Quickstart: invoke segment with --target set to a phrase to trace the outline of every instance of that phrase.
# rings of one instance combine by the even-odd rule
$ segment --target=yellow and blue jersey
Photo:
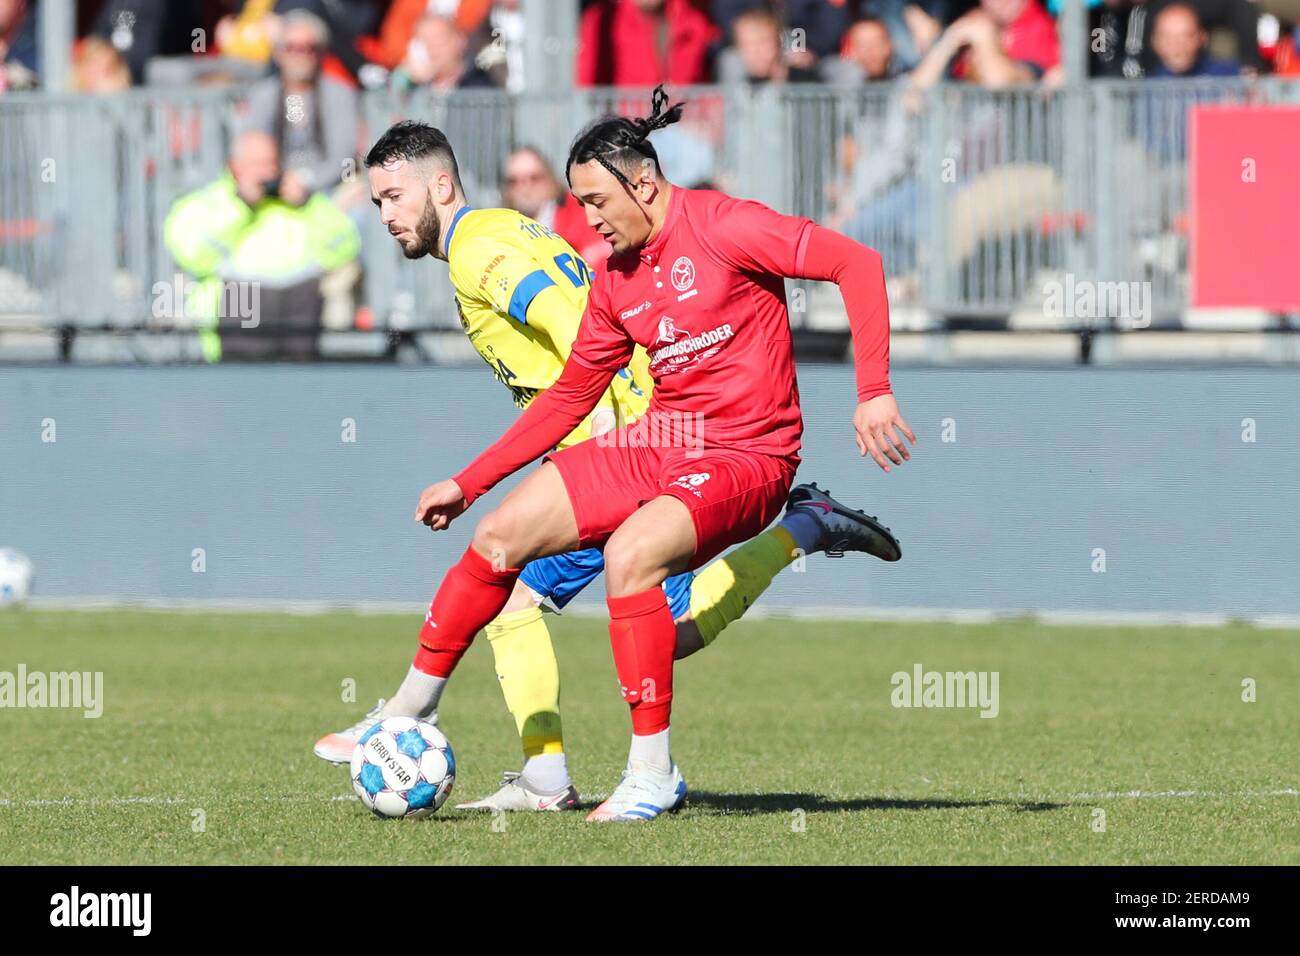
[[[445,245],[461,323],[471,342],[521,409],[559,377],[578,333],[592,279],[588,265],[566,241],[549,228],[513,210],[464,208],[457,212],[448,228]],[[603,409],[613,410],[616,428],[642,417],[648,406],[652,383],[644,350],[638,349],[628,367],[620,371],[594,412],[557,446],[563,448],[591,437],[591,421]]]

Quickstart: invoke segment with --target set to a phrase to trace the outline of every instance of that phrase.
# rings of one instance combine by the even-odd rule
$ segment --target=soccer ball
[[[14,549],[0,547],[0,607],[23,605],[30,595],[33,581],[33,565],[27,557]]]
[[[432,723],[412,717],[395,716],[386,718],[369,728],[358,741],[350,763],[353,786],[362,803],[380,817],[413,819],[429,815],[441,807],[450,794],[455,779],[455,760],[449,741]]]

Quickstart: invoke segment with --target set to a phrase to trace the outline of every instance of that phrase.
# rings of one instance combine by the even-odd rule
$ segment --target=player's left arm
[[[884,471],[911,458],[904,437],[915,445],[916,437],[900,413],[889,380],[889,314],[882,258],[877,251],[801,217],[784,216],[757,202],[736,200],[725,210],[710,233],[715,253],[726,263],[742,271],[835,282],[840,287],[853,339],[858,402],[853,421],[860,455],[870,455]]]

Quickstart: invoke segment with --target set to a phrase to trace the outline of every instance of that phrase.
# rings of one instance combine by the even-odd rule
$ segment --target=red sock
[[[444,678],[450,675],[480,629],[497,616],[506,605],[521,570],[515,567],[497,571],[489,560],[470,547],[458,563],[449,570],[431,603],[419,636],[420,647],[413,662],[415,667],[423,673]]]
[[[611,614],[610,633],[615,663],[624,699],[630,704],[634,735],[646,735],[660,732],[668,727],[671,707],[674,648],[676,641],[676,628],[662,588],[657,586],[644,592],[622,597],[607,597],[607,603]]]

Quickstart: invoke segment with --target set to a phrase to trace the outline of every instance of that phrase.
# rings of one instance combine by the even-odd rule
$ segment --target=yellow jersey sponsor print
[[[592,279],[588,266],[573,248],[553,230],[513,210],[465,208],[456,213],[445,236],[448,262],[461,323],[471,342],[521,410],[559,377],[577,335]],[[556,447],[564,448],[591,437],[592,420],[605,408],[613,412],[616,427],[635,421],[646,412],[652,387],[645,351],[638,347],[629,366],[619,372],[594,412]]]

